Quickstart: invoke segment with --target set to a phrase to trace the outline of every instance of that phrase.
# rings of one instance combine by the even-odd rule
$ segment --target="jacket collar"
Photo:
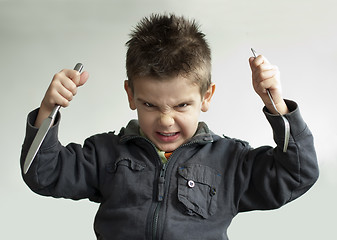
[[[199,121],[197,130],[195,134],[187,143],[193,142],[201,144],[204,144],[212,142],[215,140],[216,136],[212,131],[210,131],[206,123],[202,122],[200,122]],[[121,129],[119,136],[121,137],[120,141],[121,143],[125,143],[131,140],[141,138],[146,138],[140,135],[140,129],[138,121],[134,119],[129,122],[126,127]]]

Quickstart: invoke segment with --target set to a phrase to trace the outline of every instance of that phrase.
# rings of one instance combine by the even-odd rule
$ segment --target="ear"
[[[135,110],[136,108],[135,102],[134,100],[134,96],[133,92],[128,83],[128,80],[125,80],[124,83],[124,88],[127,94],[129,103],[129,106],[131,110]]]
[[[201,111],[206,112],[207,112],[210,106],[211,100],[213,95],[215,91],[215,84],[213,83],[212,82],[209,88],[206,92],[203,97],[203,99],[201,107]]]

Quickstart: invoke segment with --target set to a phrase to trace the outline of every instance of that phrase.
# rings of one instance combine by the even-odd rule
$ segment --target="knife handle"
[[[77,63],[74,68],[74,70],[79,71],[77,72],[81,73],[83,69],[83,64],[81,63]]]

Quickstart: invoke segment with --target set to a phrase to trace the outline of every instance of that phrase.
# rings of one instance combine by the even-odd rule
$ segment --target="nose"
[[[171,127],[174,123],[174,117],[169,113],[161,113],[160,116],[160,120],[159,118],[160,124],[164,127]]]

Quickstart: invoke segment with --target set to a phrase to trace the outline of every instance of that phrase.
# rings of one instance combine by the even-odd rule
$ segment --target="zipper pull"
[[[161,169],[160,172],[158,183],[158,192],[157,199],[159,202],[163,200],[164,196],[164,190],[165,180],[166,164],[163,164]]]

